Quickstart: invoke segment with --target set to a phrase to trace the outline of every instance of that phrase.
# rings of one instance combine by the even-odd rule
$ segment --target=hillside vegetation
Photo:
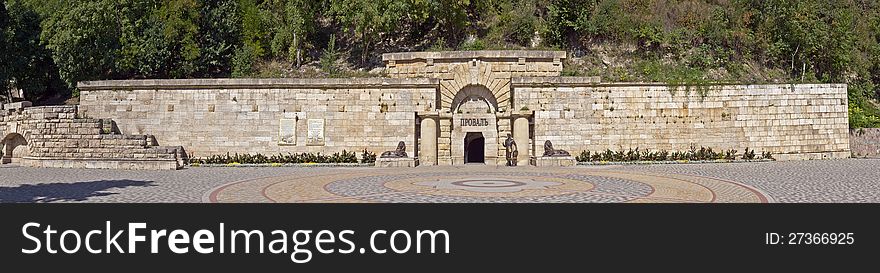
[[[568,51],[570,56],[565,65],[564,75],[602,76],[604,81],[655,81],[673,84],[702,84],[718,82],[755,83],[848,83],[851,127],[880,127],[880,113],[877,102],[880,97],[880,0],[729,0],[707,1],[662,0],[290,0],[105,0],[83,1],[47,0],[7,0],[0,8],[0,85],[23,90],[28,100],[54,104],[77,94],[75,83],[82,80],[152,78],[259,77],[349,77],[381,75],[381,53],[401,51],[508,49],[551,49]]]

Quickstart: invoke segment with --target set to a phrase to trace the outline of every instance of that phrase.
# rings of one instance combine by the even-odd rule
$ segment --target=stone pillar
[[[512,128],[512,120],[508,117],[500,117],[496,119],[497,125],[497,130],[495,145],[497,148],[495,149],[496,155],[494,162],[495,165],[500,166],[506,166],[506,149],[503,145],[505,140],[508,133],[513,134],[511,130]],[[487,158],[487,164],[491,163],[490,162],[488,156]],[[488,138],[487,141],[488,144]]]
[[[517,165],[521,166],[525,166],[529,165],[530,160],[529,160],[531,148],[529,142],[529,121],[527,117],[521,117],[523,116],[515,118],[513,126],[513,138],[517,145],[518,150]]]
[[[436,118],[430,117],[424,117],[421,121],[420,135],[419,160],[420,165],[430,166],[437,165],[437,132],[438,130]]]
[[[452,124],[451,115],[447,118],[442,117],[439,121],[440,127],[440,136],[438,140],[438,165],[452,165],[451,142],[451,130]]]

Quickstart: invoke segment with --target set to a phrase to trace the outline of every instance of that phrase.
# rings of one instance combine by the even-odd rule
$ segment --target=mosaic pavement
[[[438,167],[403,169],[372,169],[341,171],[336,173],[310,176],[295,175],[264,178],[226,184],[211,191],[203,200],[210,202],[305,202],[356,203],[373,202],[396,203],[540,203],[585,202],[603,203],[618,202],[689,202],[700,203],[723,202],[765,202],[772,201],[759,190],[736,182],[700,176],[626,171],[603,168],[540,168],[531,167],[503,168],[483,166],[466,166],[462,167]]]
[[[185,202],[737,202],[880,203],[880,159],[826,160],[709,164],[673,164],[575,167],[556,169],[525,167],[510,168],[481,166],[386,169],[370,168],[306,168],[284,167],[260,168],[190,168],[174,171],[156,171],[32,168],[0,164],[0,203],[15,202],[128,202],[132,203]]]

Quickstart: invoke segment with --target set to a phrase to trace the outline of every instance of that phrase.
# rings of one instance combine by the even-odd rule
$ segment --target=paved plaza
[[[561,168],[475,166],[454,166],[409,168],[251,167],[219,168],[197,167],[174,171],[141,171],[35,168],[4,165],[0,168],[0,202],[296,202],[353,203],[385,202],[400,203],[471,203],[652,202],[679,202],[694,203],[717,202],[880,202],[880,159],[842,159],[833,160],[736,163],[588,166]]]

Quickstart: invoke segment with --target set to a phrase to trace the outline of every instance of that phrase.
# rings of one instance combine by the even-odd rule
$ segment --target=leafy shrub
[[[232,74],[233,77],[245,77],[250,76],[255,73],[254,64],[258,57],[255,51],[255,49],[249,46],[243,46],[236,50],[232,62],[233,67]]]
[[[732,149],[725,152],[724,159],[729,160],[735,160],[736,155],[737,151]]]
[[[357,163],[358,161],[355,153],[344,150],[340,153],[335,153],[328,158],[329,163]]]
[[[534,15],[534,6],[527,6],[523,4],[514,8],[513,12],[509,13],[509,17],[502,16],[502,24],[499,25],[500,30],[503,34],[506,41],[522,46],[529,46],[532,39],[535,35],[538,23],[538,19]]]
[[[430,47],[425,50],[430,51],[444,51],[448,50],[447,46],[446,41],[443,37],[438,37]]]
[[[584,150],[575,158],[577,162],[586,162],[591,161],[591,152]]]
[[[755,158],[755,154],[754,150],[750,150],[749,148],[746,148],[744,154],[742,158],[745,160],[754,160]]]
[[[669,152],[665,150],[660,150],[662,151],[658,152],[652,156],[651,160],[656,161],[660,161],[667,160],[667,159],[669,156]]]
[[[354,152],[343,150],[342,152],[338,152],[331,155],[326,155],[319,153],[290,153],[267,156],[262,154],[236,154],[214,155],[204,158],[192,158],[189,163],[208,164],[285,164],[308,163],[358,163],[357,157]],[[373,160],[375,160],[375,156],[373,153]]]
[[[480,39],[473,39],[471,40],[467,40],[462,43],[459,47],[458,50],[470,51],[473,50],[483,50],[487,47],[484,42]]]
[[[367,164],[368,163],[373,164],[371,163],[375,163],[377,156],[375,153],[371,152],[368,152],[365,148],[363,152],[362,151],[361,163]]]
[[[608,149],[603,152],[593,152],[584,150],[574,158],[579,162],[594,162],[598,161],[617,162],[656,161],[682,161],[680,160],[695,161],[724,160],[736,160],[738,150],[732,149],[721,152],[717,152],[711,148],[707,147],[701,147],[697,150],[696,146],[692,146],[688,151],[675,151],[671,152],[664,150],[657,151],[645,150],[641,150],[640,148],[630,149],[626,151],[613,151]],[[742,156],[742,160],[752,160],[756,159],[754,150],[746,148],[746,152]],[[766,159],[773,160],[771,152],[762,152],[760,159]]]
[[[873,128],[880,127],[880,116],[875,115],[869,111],[866,111],[866,109],[861,107],[862,105],[856,103],[850,102],[848,106],[848,110],[849,122],[850,128]]]

